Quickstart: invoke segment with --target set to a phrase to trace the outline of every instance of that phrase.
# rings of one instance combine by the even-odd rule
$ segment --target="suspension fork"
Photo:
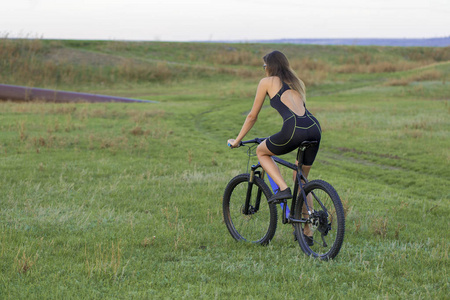
[[[255,176],[257,176],[263,179],[265,174],[265,170],[259,171],[256,170],[262,166],[258,163],[257,165],[253,165],[251,168],[250,176],[248,184],[247,192],[246,197],[243,213],[246,215],[250,214],[249,209],[253,186],[255,180]],[[259,210],[261,197],[262,195],[262,191],[259,187],[258,189],[254,208],[254,212],[256,212]]]

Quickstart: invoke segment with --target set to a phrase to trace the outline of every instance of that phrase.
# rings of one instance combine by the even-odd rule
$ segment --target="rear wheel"
[[[345,225],[345,219],[343,207],[339,197],[335,189],[327,182],[320,180],[314,180],[305,184],[304,188],[311,214],[308,218],[308,213],[304,204],[304,200],[301,194],[299,194],[299,204],[294,214],[295,219],[302,219],[306,221],[305,223],[294,223],[296,237],[302,250],[307,254],[325,260],[332,259],[336,257],[340,250],[344,239]],[[312,237],[311,240],[308,236]]]
[[[239,241],[246,241],[254,243],[258,243],[264,245],[268,244],[275,234],[277,223],[277,212],[276,205],[269,205],[267,200],[272,194],[266,183],[260,178],[255,175],[254,181],[249,194],[249,204],[246,211],[246,200],[249,188],[249,174],[240,174],[232,179],[228,184],[225,190],[223,198],[223,214],[225,223],[229,231],[233,238]]]

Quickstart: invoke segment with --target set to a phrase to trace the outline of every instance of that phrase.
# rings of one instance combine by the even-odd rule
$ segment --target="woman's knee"
[[[258,157],[265,156],[270,156],[268,149],[265,143],[266,142],[264,142],[259,145],[258,146],[256,149],[256,153]]]
[[[264,150],[261,143],[256,149],[256,154],[259,159],[262,156],[267,155],[265,151],[265,148]]]

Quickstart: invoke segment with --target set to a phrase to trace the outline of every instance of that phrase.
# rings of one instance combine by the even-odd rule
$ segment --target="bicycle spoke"
[[[225,191],[223,202],[224,214],[224,219],[228,229],[235,240],[243,240],[256,243],[267,244],[272,238],[275,233],[277,217],[275,205],[268,205],[267,199],[271,194],[266,184],[259,178],[255,177],[255,182],[251,185],[248,184],[249,174],[241,174],[230,181]]]
[[[345,226],[345,222],[342,205],[338,196],[332,186],[325,182],[320,180],[314,180],[305,185],[304,189],[307,196],[308,201],[303,201],[303,196],[300,202],[302,206],[306,203],[310,202],[311,215],[306,223],[296,223],[295,226],[299,244],[304,252],[309,255],[323,259],[330,259],[335,257],[339,252],[343,241]],[[296,210],[296,216],[300,216],[302,212],[302,207]],[[303,236],[304,232],[308,237]]]

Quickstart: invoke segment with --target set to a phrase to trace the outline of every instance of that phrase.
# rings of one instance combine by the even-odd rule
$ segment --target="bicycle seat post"
[[[301,173],[301,170],[303,165],[304,151],[307,148],[304,146],[300,146],[298,150],[297,157],[298,166],[297,168],[299,173]]]
[[[297,156],[298,166],[298,171],[300,172],[302,168],[304,160],[304,158],[305,150],[311,146],[318,144],[318,142],[316,141],[305,141],[303,142],[302,142],[299,148]]]
[[[303,176],[302,172],[302,168],[304,161],[305,154],[305,150],[310,147],[318,144],[318,141],[305,141],[301,143],[301,144],[298,151],[297,158],[298,163],[297,170],[298,170],[297,175],[298,185],[302,194],[303,199],[306,199],[306,195],[302,187],[302,186],[308,182],[306,178],[306,177]],[[308,201],[303,202],[306,204],[306,209],[308,210],[308,214],[311,215],[311,211],[307,202]]]

